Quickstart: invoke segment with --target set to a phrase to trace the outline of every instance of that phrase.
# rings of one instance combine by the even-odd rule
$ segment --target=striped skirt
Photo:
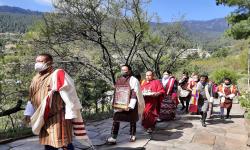
[[[174,101],[172,100],[170,96],[168,96],[162,101],[161,105],[160,114],[159,118],[162,120],[168,121],[169,120],[174,120],[176,113],[176,105]]]
[[[49,119],[45,121],[45,124],[41,131],[39,136],[40,144],[45,145],[49,145],[56,148],[67,147],[68,144],[72,143],[72,136],[73,138],[72,131],[72,124],[71,120],[65,120],[65,117],[64,104],[59,94],[55,93],[53,96],[52,105],[50,110]]]

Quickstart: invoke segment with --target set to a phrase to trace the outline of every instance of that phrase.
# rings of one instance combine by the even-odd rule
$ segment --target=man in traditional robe
[[[206,75],[201,75],[200,78],[200,80],[197,85],[197,90],[199,94],[198,105],[199,111],[202,118],[201,117],[202,126],[205,127],[206,127],[206,122],[205,124],[206,119],[209,106],[209,98],[210,100],[212,96],[213,98],[212,84],[208,82],[208,76]]]
[[[209,92],[208,90],[210,97],[208,98],[209,104],[207,115],[208,120],[210,118],[211,118],[213,111],[213,107],[214,99],[217,98],[218,98],[217,87],[216,83],[214,83],[214,82],[210,80],[209,83],[209,85],[212,87],[209,87]]]
[[[155,79],[154,80],[154,75],[153,71],[147,71],[146,74],[146,81],[141,85],[141,89],[142,89],[145,101],[145,108],[143,114],[142,125],[150,134],[155,127],[156,122],[158,117],[159,117],[160,105],[163,98],[163,96],[165,92],[163,87],[160,81]]]
[[[52,66],[53,62],[52,55],[44,53],[37,56],[35,66],[35,70],[37,73],[32,80],[30,87],[30,101],[28,101],[24,114],[27,121],[31,121],[32,130],[34,134],[39,135],[40,144],[45,145],[45,150],[55,150],[60,148],[69,150],[73,150],[74,148],[72,144],[72,128],[74,128],[74,133],[77,138],[82,139],[88,139],[80,111],[82,107],[78,97],[77,96],[73,81],[67,73],[62,69],[54,70]]]
[[[221,119],[224,119],[224,108],[228,109],[227,110],[226,119],[229,119],[230,117],[230,111],[232,107],[233,98],[235,97],[237,93],[237,89],[235,85],[233,85],[230,78],[225,78],[224,81],[225,82],[218,87],[218,92],[220,99],[220,105],[221,109],[220,116],[221,114]]]
[[[120,122],[130,122],[130,137],[129,141],[131,142],[135,142],[136,140],[136,135],[135,137],[136,131],[136,123],[142,115],[145,105],[141,90],[139,81],[133,76],[132,75],[132,70],[130,66],[128,65],[124,65],[121,67],[121,71],[122,77],[118,78],[115,85],[115,97],[113,101],[114,110],[113,123],[113,125],[111,133],[111,137],[108,138],[107,141],[108,144],[116,144],[116,140],[118,135],[120,124]],[[123,94],[121,94],[119,98],[118,94],[119,95],[116,91],[120,91],[118,89],[122,87],[127,90],[129,90],[124,92],[129,93],[129,104],[127,109],[119,108],[118,107],[114,105],[115,104],[117,100],[124,99]]]
[[[186,109],[185,110],[185,112],[188,113],[189,108],[189,104],[191,96],[191,94],[192,90],[188,88],[189,85],[188,80],[189,82],[189,77],[187,72],[183,72],[183,76],[181,80],[179,80],[178,93],[179,99],[182,105],[181,111],[182,110]],[[185,107],[184,103],[185,101],[186,105]]]
[[[158,121],[167,120],[173,120],[175,117],[175,113],[178,103],[179,103],[177,95],[178,89],[178,82],[174,76],[173,76],[171,71],[168,70],[164,72],[163,75],[162,83],[165,90],[165,97],[162,102],[161,104],[160,115]]]

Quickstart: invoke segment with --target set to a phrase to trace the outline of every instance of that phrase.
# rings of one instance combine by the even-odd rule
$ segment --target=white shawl
[[[51,89],[48,93],[48,94],[42,101],[40,105],[32,116],[31,118],[31,122],[32,130],[35,135],[39,135],[40,131],[43,126],[45,122],[44,118],[46,113],[45,108],[46,110],[46,104],[48,105],[47,106],[51,107],[53,94],[56,90],[60,93],[61,97],[65,104],[65,119],[72,119],[72,123],[74,128],[82,128],[85,130],[74,130],[74,133],[78,139],[89,139],[86,135],[85,126],[84,126],[82,117],[80,111],[82,107],[78,97],[75,89],[74,82],[68,74],[61,69],[58,69],[53,72],[51,82]],[[77,135],[81,135],[82,136],[77,136]],[[47,104],[49,101],[49,105]],[[59,84],[62,83],[64,84]]]
[[[145,102],[142,94],[139,81],[133,76],[131,76],[130,79],[129,83],[132,90],[133,89],[135,92],[137,97],[138,103],[138,113],[140,117],[142,116],[145,106]]]

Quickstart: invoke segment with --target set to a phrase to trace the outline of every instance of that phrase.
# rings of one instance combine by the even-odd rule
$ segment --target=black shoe
[[[231,119],[230,115],[229,115],[225,117],[227,118],[225,119]]]
[[[184,106],[180,109],[183,110],[187,107]]]
[[[152,134],[153,130],[150,128],[148,128],[146,132],[149,134]]]
[[[202,126],[205,127],[206,127],[206,123],[204,122],[202,122]]]
[[[223,121],[225,119],[223,115],[220,116],[220,117]]]

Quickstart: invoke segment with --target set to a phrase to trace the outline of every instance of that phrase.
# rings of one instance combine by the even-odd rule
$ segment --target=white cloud
[[[41,4],[50,5],[52,4],[52,0],[35,0],[36,2]]]

